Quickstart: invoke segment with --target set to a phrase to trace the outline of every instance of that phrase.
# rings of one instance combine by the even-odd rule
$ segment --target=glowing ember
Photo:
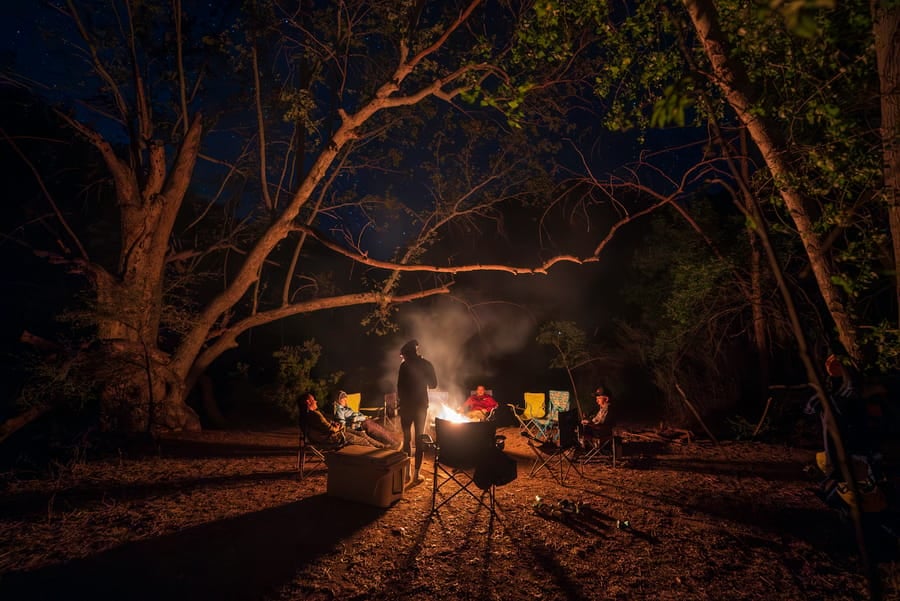
[[[446,405],[440,404],[436,409],[435,414],[437,418],[456,423],[464,423],[473,421],[466,416],[458,412]]]

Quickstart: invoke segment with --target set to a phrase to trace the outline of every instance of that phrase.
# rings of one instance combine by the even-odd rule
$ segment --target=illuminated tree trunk
[[[169,169],[162,144],[150,143],[147,149],[147,163],[142,177],[130,164],[120,159],[101,135],[81,127],[82,133],[88,136],[101,153],[115,183],[116,201],[120,211],[120,242],[119,261],[113,273],[94,263],[88,266],[95,292],[98,345],[92,349],[100,391],[102,424],[109,429],[125,431],[148,431],[156,427],[171,429],[199,429],[198,417],[185,403],[184,374],[171,369],[169,356],[157,347],[163,299],[162,289],[172,229],[190,183],[200,146],[201,128],[199,115],[188,128]]]
[[[798,190],[790,184],[791,172],[786,156],[787,149],[774,130],[759,115],[752,113],[753,99],[753,89],[742,66],[730,56],[718,19],[717,11],[712,0],[683,0],[701,44],[712,68],[714,83],[718,86],[754,141],[774,179],[804,247],[820,292],[835,324],[840,341],[850,356],[859,362],[861,358],[857,331],[845,306],[839,289],[833,282],[834,269],[823,251],[821,241],[813,227],[813,222],[804,205],[804,200]]]
[[[883,156],[884,198],[887,203],[894,261],[895,283],[895,292],[898,314],[898,325],[900,325],[900,4],[886,0],[872,0],[873,29],[880,85],[881,129]]]

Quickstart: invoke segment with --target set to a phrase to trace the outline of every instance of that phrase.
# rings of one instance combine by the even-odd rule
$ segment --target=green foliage
[[[573,402],[582,415],[581,402],[575,382],[574,371],[592,359],[586,335],[575,322],[567,321],[552,321],[543,324],[536,339],[539,344],[552,347],[556,353],[550,362],[550,368],[565,368],[574,396]]]
[[[606,20],[599,23],[603,61],[598,63],[594,81],[594,93],[608,106],[602,124],[612,131],[643,130],[675,124],[682,126],[688,122],[686,110],[694,101],[689,91],[693,83],[688,79],[690,72],[679,50],[677,40],[684,30],[685,24],[672,17],[676,13],[664,0],[637,3],[628,14],[618,22]]]
[[[782,16],[786,28],[794,34],[804,38],[811,38],[821,31],[820,24],[818,18],[821,10],[835,8],[835,0],[796,0],[792,1],[770,0],[767,4],[758,0],[760,7],[760,14],[764,15],[770,10]]]
[[[329,391],[334,387],[343,375],[342,371],[319,377],[314,372],[321,356],[322,347],[313,340],[308,340],[298,346],[285,346],[272,354],[277,362],[276,387],[267,397],[295,422],[298,415],[297,403],[299,396],[305,392],[312,392],[322,404],[328,397]]]
[[[870,368],[876,371],[884,373],[895,372],[900,364],[900,333],[895,326],[886,320],[863,330],[862,341],[867,349],[867,356],[871,362]]]
[[[653,110],[650,121],[650,126],[656,128],[661,128],[671,124],[681,127],[684,127],[686,123],[686,110],[694,104],[693,99],[682,90],[680,86],[672,85],[666,87],[663,92],[663,96],[657,100],[654,104]]]
[[[77,359],[79,351],[72,349],[66,350],[67,345],[60,345],[60,352],[47,355],[28,353],[18,358],[25,376],[25,380],[16,399],[16,404],[22,408],[48,403],[58,407],[62,406],[77,411],[90,407],[97,407],[99,402],[98,385],[90,371],[84,369]]]
[[[626,298],[640,310],[641,320],[648,332],[652,332],[651,345],[646,351],[649,361],[668,363],[687,352],[699,351],[703,346],[697,337],[698,333],[718,328],[732,320],[734,311],[741,311],[745,301],[739,294],[740,284],[733,280],[736,274],[732,265],[715,256],[705,241],[676,216],[662,213],[653,218],[651,231],[633,258],[633,268],[638,276],[624,291]],[[729,223],[718,216],[708,199],[694,199],[691,208],[699,223],[715,233],[717,242],[728,245],[728,232],[737,233],[737,219]],[[733,251],[737,257],[746,252],[742,236],[732,237]]]
[[[731,428],[735,440],[754,440],[754,432],[758,436],[768,434],[772,429],[771,419],[768,416],[759,427],[759,431],[756,432],[757,424],[750,421],[740,414],[733,417],[727,418],[727,422]]]
[[[536,340],[540,344],[552,347],[557,352],[550,364],[550,368],[563,368],[569,371],[589,357],[586,336],[574,321],[552,321],[542,325]]]
[[[684,206],[708,238],[704,239],[673,211],[659,211],[653,217],[649,231],[635,252],[631,264],[632,277],[622,288],[622,296],[628,304],[627,318],[618,322],[620,343],[641,360],[645,370],[667,400],[672,420],[688,419],[675,383],[680,385],[703,412],[733,407],[741,392],[741,377],[748,374],[746,360],[753,350],[752,306],[748,280],[750,250],[743,217],[718,203],[722,199],[697,196]],[[790,344],[771,281],[764,281],[761,305],[774,346]]]
[[[827,241],[828,259],[837,269],[833,281],[843,290],[848,309],[860,327],[868,329],[885,317],[884,308],[893,306],[893,276],[881,267],[890,263],[888,222],[878,189],[883,185],[879,149],[878,106],[870,100],[879,96],[869,1],[860,0],[838,3],[831,0],[799,0],[795,2],[718,0],[714,3],[727,52],[738,75],[746,74],[753,99],[750,113],[763,119],[783,137],[791,173],[781,181],[774,181],[763,168],[752,173],[753,193],[761,200],[777,248],[790,252],[785,256],[788,269],[808,270],[808,260],[793,261],[794,253],[802,251],[792,217],[787,212],[779,192],[786,187],[801,192],[817,236]],[[651,0],[633,5],[616,20],[603,24],[602,48],[606,59],[596,73],[594,92],[609,107],[603,123],[612,130],[705,126],[713,119],[727,131],[741,126],[710,72],[706,51],[697,44],[693,26],[680,1]],[[692,309],[689,301],[684,310],[673,313],[669,304],[666,313],[678,324]],[[734,140],[729,140],[732,155],[744,152]]]
[[[597,38],[597,24],[605,20],[608,7],[604,0],[542,0],[532,4],[530,10],[521,14],[517,22],[501,26],[497,21],[491,22],[493,35],[483,36],[476,47],[486,59],[496,51],[498,32],[508,27],[511,41],[502,61],[498,64],[504,71],[503,77],[485,82],[478,82],[461,96],[463,100],[474,105],[493,108],[503,112],[511,129],[518,129],[534,119],[532,98],[547,88],[538,82],[556,77],[573,82],[588,75],[588,70],[581,70],[596,57],[590,51]]]

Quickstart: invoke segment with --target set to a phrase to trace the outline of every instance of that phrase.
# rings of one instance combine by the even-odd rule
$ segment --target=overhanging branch
[[[451,266],[442,266],[422,264],[403,264],[371,258],[368,255],[349,250],[323,236],[313,228],[301,225],[294,225],[293,229],[313,237],[328,249],[338,253],[358,263],[375,268],[401,272],[418,272],[454,274],[485,271],[504,272],[516,275],[546,275],[551,267],[559,263],[566,263],[585,264],[599,261],[597,254],[586,257],[580,257],[565,254],[552,257],[536,267],[522,267],[500,264],[478,264]],[[605,245],[601,244],[598,251]]]

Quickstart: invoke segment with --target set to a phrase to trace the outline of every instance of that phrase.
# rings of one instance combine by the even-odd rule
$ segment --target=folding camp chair
[[[395,422],[400,423],[397,419],[398,415],[398,398],[396,392],[384,394],[384,426],[391,428],[395,427]]]
[[[299,437],[299,445],[297,463],[297,468],[299,472],[299,476],[301,480],[306,476],[320,469],[324,469],[326,466],[325,460],[326,454],[338,450],[345,445],[342,443],[315,443],[310,440],[307,429],[301,426]],[[307,463],[312,460],[317,464],[307,471]]]
[[[529,440],[529,445],[536,454],[536,458],[529,475],[534,476],[544,468],[558,480],[560,484],[564,484],[569,473],[573,468],[580,477],[584,475],[576,458],[580,448],[578,437],[578,427],[579,423],[578,412],[574,410],[558,412],[558,440],[541,442]]]
[[[582,425],[580,432],[583,446],[586,451],[578,458],[582,464],[605,462],[610,459],[612,467],[616,467],[617,461],[621,454],[621,440],[611,425],[606,428],[595,426],[589,430],[588,435]]]
[[[544,418],[546,414],[545,399],[544,393],[534,393],[526,392],[524,395],[524,409],[511,404],[507,405],[519,423],[521,434],[529,438],[538,439],[542,438],[540,430],[534,420]]]
[[[361,393],[353,393],[351,394],[347,394],[347,406],[349,407],[355,412],[364,414],[370,417],[379,417],[384,414],[384,405],[368,406],[361,406]]]
[[[385,408],[384,404],[368,405],[362,406],[360,402],[360,406],[357,411],[366,415],[372,418],[384,417],[385,413]]]
[[[449,407],[449,391],[433,389],[429,389],[427,392],[429,403],[430,404],[444,405]]]
[[[360,413],[361,397],[361,393],[348,393],[346,397],[347,406],[355,412]]]
[[[549,410],[545,418],[536,418],[532,420],[538,432],[538,438],[549,440],[558,440],[558,435],[556,431],[558,413],[562,411],[568,411],[570,407],[568,391],[551,390],[549,393]]]
[[[495,506],[495,484],[491,483],[481,494],[472,489],[477,487],[475,480],[475,469],[497,449],[499,443],[495,425],[489,422],[479,422],[457,423],[438,418],[435,422],[435,440],[428,439],[428,435],[423,435],[424,442],[435,451],[431,513],[435,512],[458,495],[464,492],[489,511],[492,517],[496,517]],[[440,483],[439,476],[444,478]],[[439,495],[443,498],[438,502]]]

